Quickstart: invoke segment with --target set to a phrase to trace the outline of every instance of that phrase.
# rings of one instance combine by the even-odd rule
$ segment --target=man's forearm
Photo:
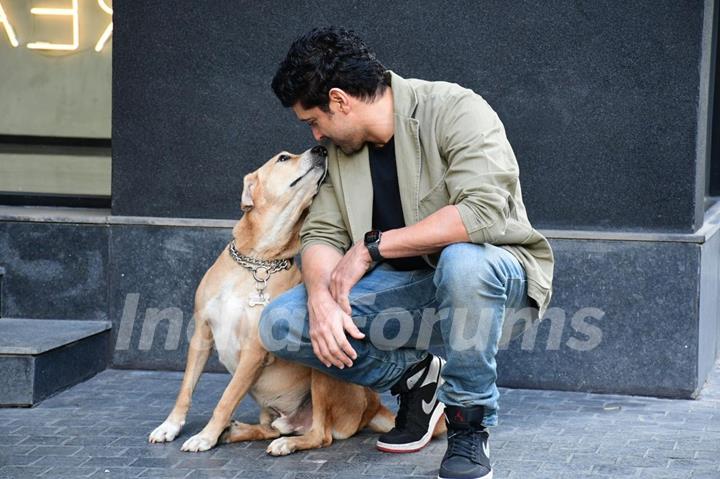
[[[302,258],[302,276],[308,295],[311,296],[319,292],[329,292],[330,276],[338,262],[342,259],[343,255],[331,246],[323,244],[312,244],[303,251]]]
[[[449,205],[442,208],[415,224],[408,226],[383,232],[380,248],[381,255],[386,258],[394,258],[416,256],[437,252],[447,245],[456,242],[469,242],[470,240],[458,210],[454,205]]]

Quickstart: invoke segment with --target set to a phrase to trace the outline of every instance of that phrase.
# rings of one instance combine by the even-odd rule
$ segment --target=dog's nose
[[[319,145],[313,148],[312,147],[311,153],[317,155],[324,157],[326,157],[328,153],[327,150],[324,146]]]

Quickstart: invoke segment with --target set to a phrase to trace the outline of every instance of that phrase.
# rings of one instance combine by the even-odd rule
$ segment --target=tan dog
[[[368,388],[339,381],[308,367],[277,358],[265,350],[259,338],[258,327],[264,297],[273,298],[301,282],[301,273],[294,264],[269,276],[266,289],[260,292],[252,272],[236,262],[227,246],[203,277],[195,294],[195,330],[190,343],[185,374],[174,408],[165,421],[150,434],[149,443],[173,441],[184,425],[192,394],[214,344],[220,359],[232,376],[209,422],[200,433],[188,439],[182,446],[182,451],[206,451],[220,442],[275,439],[266,450],[273,455],[286,455],[294,451],[329,446],[334,439],[348,438],[367,425],[376,432],[386,432],[394,426],[394,415],[380,403],[377,393]],[[291,258],[300,250],[299,231],[308,208],[326,172],[326,149],[317,146],[300,155],[278,154],[256,171],[244,177],[242,209],[246,212],[233,229],[235,250],[239,255],[267,260]],[[259,425],[230,422],[235,409],[248,392],[261,408]],[[299,434],[291,437],[279,437],[284,434]]]

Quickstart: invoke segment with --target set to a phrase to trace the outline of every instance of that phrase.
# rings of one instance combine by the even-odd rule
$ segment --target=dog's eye
[[[290,159],[290,156],[288,155],[281,155],[278,159],[277,161],[280,162],[286,161]]]

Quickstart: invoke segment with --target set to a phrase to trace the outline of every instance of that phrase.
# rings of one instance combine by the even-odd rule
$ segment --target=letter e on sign
[[[31,13],[35,15],[43,15],[68,16],[72,17],[73,40],[72,44],[60,44],[45,42],[34,42],[27,45],[28,49],[49,50],[77,50],[79,46],[79,27],[78,0],[71,0],[72,4],[71,8],[32,8]]]

